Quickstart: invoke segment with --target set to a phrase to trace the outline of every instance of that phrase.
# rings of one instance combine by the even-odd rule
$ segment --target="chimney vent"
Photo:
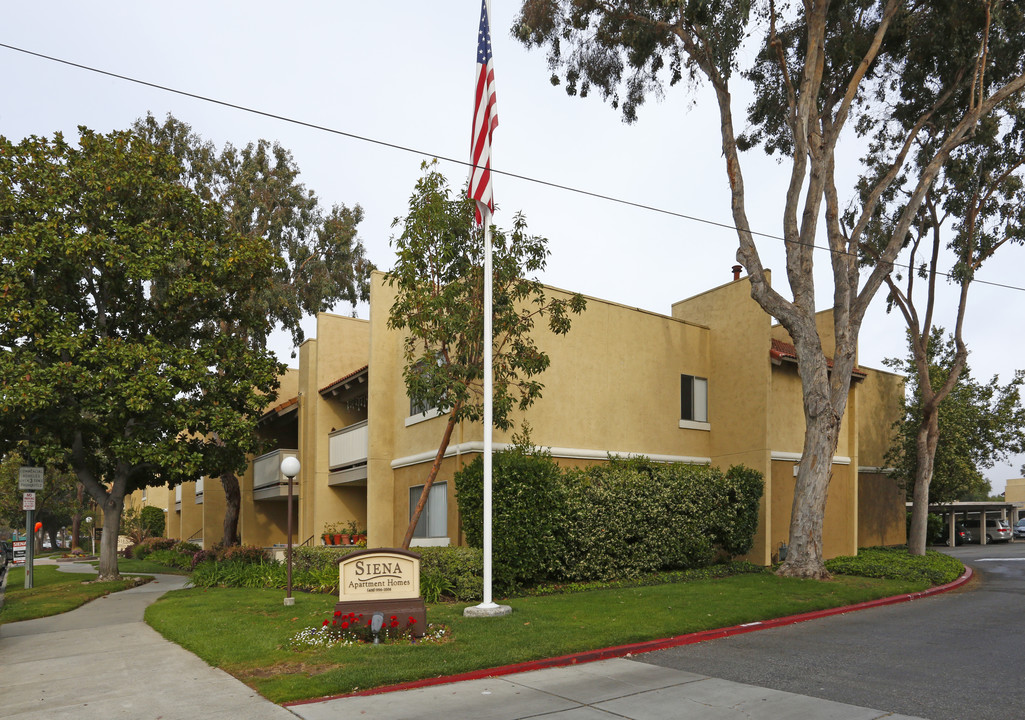
[[[740,275],[742,270],[743,269],[741,265],[735,265],[732,267],[733,275],[733,280],[736,281],[740,279]]]

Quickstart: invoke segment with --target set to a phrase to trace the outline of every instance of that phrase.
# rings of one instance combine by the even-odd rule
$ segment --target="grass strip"
[[[288,642],[300,629],[318,625],[332,613],[335,596],[299,594],[293,607],[283,607],[283,591],[227,588],[198,588],[169,593],[146,610],[146,621],[167,638],[239,678],[271,700],[281,702],[340,694],[396,683],[477,670],[582,651],[666,637],[839,606],[926,589],[929,582],[840,577],[830,582],[784,578],[762,573],[645,587],[613,588],[547,596],[515,598],[503,601],[514,608],[511,616],[473,620],[461,617],[465,604],[439,603],[428,607],[428,623],[444,623],[450,630],[450,639],[442,644],[341,646],[293,651]]]
[[[94,599],[137,585],[135,579],[98,583],[88,583],[96,578],[97,574],[71,573],[61,572],[55,565],[38,565],[33,568],[33,589],[24,589],[25,569],[21,567],[9,569],[3,606],[0,610],[0,624],[51,616],[72,610]]]

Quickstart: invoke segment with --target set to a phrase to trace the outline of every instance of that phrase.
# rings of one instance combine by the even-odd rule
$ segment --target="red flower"
[[[390,620],[391,619],[393,621],[397,620],[397,616],[391,616]]]
[[[332,626],[337,625],[337,621],[336,620],[332,620],[331,623]]]
[[[337,618],[341,616],[342,614],[340,610],[336,610],[334,613],[334,617]]]
[[[343,621],[341,625],[342,629],[346,629],[349,627],[349,623],[347,621]]]
[[[415,617],[410,616],[409,619],[409,624],[414,624],[417,622]]]
[[[397,628],[399,624],[397,621],[393,620],[391,623],[391,627],[396,628]]]
[[[329,620],[324,619],[326,620],[323,621],[323,626],[327,626],[329,624]]]

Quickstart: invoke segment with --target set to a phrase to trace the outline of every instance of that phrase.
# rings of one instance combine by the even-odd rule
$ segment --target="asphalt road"
[[[1025,541],[1015,543],[940,549],[959,558],[976,571],[975,579],[960,589],[916,601],[842,615],[635,656],[634,660],[754,685],[935,720],[1003,720],[1020,716],[1025,709],[1025,683],[1022,679],[1025,644]]]

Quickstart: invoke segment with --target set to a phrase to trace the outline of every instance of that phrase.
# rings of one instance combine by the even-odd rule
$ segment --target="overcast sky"
[[[42,2],[5,4],[0,43],[240,106],[416,150],[408,152],[155,89],[0,47],[0,132],[12,140],[62,131],[72,141],[80,124],[102,133],[125,128],[148,111],[161,119],[169,112],[218,145],[243,145],[260,138],[278,141],[292,152],[305,182],[326,204],[361,204],[366,216],[359,233],[371,260],[382,270],[392,266],[391,221],[404,212],[423,160],[435,156],[463,161],[468,157],[479,1],[307,2]],[[494,139],[494,169],[659,208],[691,219],[641,209],[500,175],[495,179],[496,224],[508,228],[516,211],[524,211],[531,231],[549,238],[550,261],[542,280],[554,286],[665,314],[673,303],[731,280],[737,245],[735,232],[703,221],[732,225],[714,101],[707,89],[674,88],[641,108],[638,122],[630,126],[597,97],[573,98],[551,84],[544,53],[526,51],[509,33],[519,2],[493,0],[493,37],[499,122]],[[966,334],[975,378],[1009,380],[1016,368],[1024,367],[1022,249],[1014,246],[980,272],[979,279],[1012,287],[975,285],[971,292]],[[749,216],[754,230],[778,236],[787,175],[782,167],[756,150],[743,158]],[[883,359],[905,354],[902,319],[887,313],[879,295],[861,333],[860,364],[879,368]],[[786,295],[782,241],[759,240],[763,265],[775,269],[775,285]],[[1021,456],[986,473],[997,493],[1025,460]],[[817,257],[819,307],[831,302],[827,254]],[[466,167],[443,161],[440,167],[457,190],[467,177]],[[859,148],[850,145],[839,166],[852,177]],[[937,314],[937,324],[953,327],[949,303]],[[275,347],[287,362],[290,349],[284,340]]]

